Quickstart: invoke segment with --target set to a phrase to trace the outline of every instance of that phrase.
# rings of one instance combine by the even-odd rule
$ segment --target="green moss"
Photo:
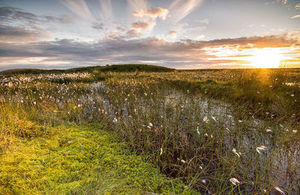
[[[105,131],[98,125],[83,126],[58,126],[49,130],[50,134],[44,136],[31,139],[22,139],[20,142],[9,149],[6,154],[1,156],[0,171],[0,194],[42,194],[47,192],[52,193],[63,193],[67,194],[76,193],[98,194],[109,193],[140,194],[146,192],[167,193],[192,193],[188,190],[185,190],[184,185],[180,180],[172,180],[166,177],[150,164],[145,162],[142,157],[130,153],[125,147],[125,143],[120,143],[113,134]]]

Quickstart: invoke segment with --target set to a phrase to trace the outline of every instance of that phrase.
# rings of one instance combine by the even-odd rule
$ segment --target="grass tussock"
[[[23,112],[19,112],[23,110],[13,108],[13,107],[2,104],[1,105],[0,112],[0,116],[1,120],[0,122],[1,138],[0,136],[1,153],[5,153],[5,152],[9,147],[9,146],[14,144],[14,142],[20,138],[32,138],[42,134],[43,132],[43,127],[35,122],[30,121],[23,115],[23,117],[22,118],[22,114],[26,114]]]

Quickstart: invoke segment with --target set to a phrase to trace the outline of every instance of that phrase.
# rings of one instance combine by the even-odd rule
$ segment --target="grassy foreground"
[[[164,176],[150,164],[143,161],[142,157],[132,154],[125,148],[125,144],[120,142],[111,132],[104,131],[102,127],[98,125],[91,125],[69,126],[61,125],[49,129],[46,134],[32,138],[20,139],[16,138],[15,144],[8,148],[5,155],[0,156],[0,194],[42,194],[46,193],[81,194],[103,194],[107,193],[142,194],[146,192],[171,193],[180,193],[185,191],[184,184],[178,180],[171,180]],[[37,127],[35,123],[30,123],[28,129],[33,129]]]
[[[33,186],[26,189],[14,181],[21,177],[29,185],[31,180],[37,182],[43,173],[35,163],[30,168],[18,170],[24,164],[22,159],[31,159],[30,162],[38,162],[42,155],[27,151],[28,155],[37,155],[26,158],[26,147],[37,149],[44,145],[42,140],[63,139],[70,132],[82,131],[87,128],[95,131],[96,135],[108,134],[127,144],[121,144],[123,154],[130,155],[129,150],[145,158],[145,162],[150,163],[168,177],[177,179],[173,181],[162,175],[159,177],[149,173],[140,176],[140,170],[149,170],[144,168],[131,169],[132,161],[123,161],[132,172],[125,172],[118,160],[128,159],[123,157],[116,158],[114,153],[108,167],[99,156],[89,154],[99,150],[98,144],[102,145],[102,140],[95,139],[95,135],[88,137],[74,133],[69,138],[83,138],[87,140],[74,142],[88,147],[87,154],[76,153],[70,163],[64,163],[56,167],[55,159],[48,164],[48,175],[54,175],[50,180],[46,174],[40,192],[65,193],[104,193],[96,189],[108,189],[99,182],[104,177],[108,185],[123,184],[119,181],[113,182],[109,178],[126,178],[125,186],[116,186],[112,193],[125,189],[124,193],[131,194],[147,192],[166,193],[188,193],[183,186],[188,186],[202,194],[299,194],[300,178],[300,117],[299,113],[300,89],[300,69],[256,70],[212,70],[161,72],[145,72],[138,69],[133,72],[108,72],[97,70],[86,72],[0,75],[0,136],[1,174],[7,173],[8,179],[0,175],[5,190],[15,189],[30,193]],[[95,161],[85,161],[87,169],[70,169],[82,156],[93,156]],[[98,123],[98,127],[64,127],[58,125]],[[82,185],[65,188],[59,186],[79,180]],[[96,168],[100,177],[94,176],[93,166],[103,167],[104,172]],[[10,167],[4,163],[13,156],[17,157]],[[61,147],[66,147],[74,144],[67,139]],[[62,169],[67,171],[65,181],[60,174]],[[28,176],[35,169],[38,179]],[[105,134],[100,126],[112,131]],[[61,150],[50,151],[54,154],[60,154]],[[84,179],[72,179],[74,174]],[[94,150],[90,143],[94,143],[98,150]],[[127,69],[135,70],[130,65]],[[9,176],[13,173],[20,176]],[[136,156],[132,159],[142,158]],[[18,193],[12,191],[6,193]],[[14,154],[19,151],[20,155]]]

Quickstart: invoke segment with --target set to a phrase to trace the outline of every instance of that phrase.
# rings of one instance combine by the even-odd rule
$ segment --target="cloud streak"
[[[164,20],[165,20],[169,12],[168,10],[163,8],[157,7],[152,7],[149,9],[145,9],[137,10],[133,12],[133,15],[137,17],[150,17],[154,19],[159,18],[160,18]]]
[[[17,8],[11,7],[0,7],[0,18],[2,22],[6,22],[8,23],[18,21],[27,22],[32,24],[41,23],[45,23],[52,22],[57,23],[68,24],[72,23],[73,20],[71,16],[65,15],[59,17],[55,16],[38,16],[38,15],[23,11],[23,10]]]
[[[99,0],[100,6],[101,6],[102,18],[104,20],[111,20],[112,18],[112,7],[111,0]]]
[[[132,24],[132,28],[137,29],[148,29],[150,26],[150,24],[145,22],[136,22]]]
[[[20,42],[24,43],[27,42],[40,41],[42,40],[50,37],[50,33],[40,28],[31,29],[31,30],[21,27],[17,26],[13,26],[3,25],[0,24],[0,42],[5,43],[9,43]]]
[[[292,16],[291,19],[293,19],[300,18],[300,15],[294,15],[296,16]]]
[[[178,22],[185,18],[187,16],[199,6],[200,6],[203,0],[174,0],[170,6],[169,8],[171,17],[172,20],[177,23]]]
[[[132,13],[132,11],[140,10],[149,8],[148,7],[148,4],[146,0],[127,0],[129,7]]]
[[[139,21],[140,22],[136,22],[132,23],[131,28],[127,33],[127,35],[130,35],[135,36],[133,35],[139,36],[141,35],[141,31],[144,30],[152,30],[156,24],[156,22],[155,21],[151,21],[147,22]]]
[[[74,13],[83,18],[88,20],[92,19],[92,15],[88,6],[85,0],[59,0],[62,4]]]

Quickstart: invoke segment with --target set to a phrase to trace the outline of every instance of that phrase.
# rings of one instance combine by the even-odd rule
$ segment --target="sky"
[[[16,68],[43,68],[47,69],[116,64],[152,64],[181,69],[222,68],[264,68],[293,67],[300,68],[300,0],[42,0],[0,0],[0,70]]]

